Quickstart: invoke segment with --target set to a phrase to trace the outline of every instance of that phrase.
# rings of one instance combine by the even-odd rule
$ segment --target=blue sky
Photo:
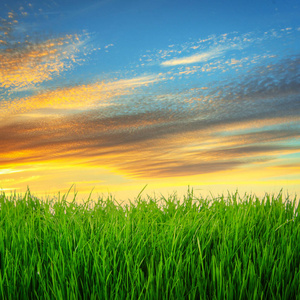
[[[299,135],[300,91],[299,73],[300,55],[300,5],[298,1],[111,1],[16,1],[1,4],[0,23],[0,137],[2,141],[0,164],[0,187],[5,190],[25,190],[27,185],[38,192],[65,190],[74,183],[83,194],[94,188],[99,192],[108,191],[122,195],[133,195],[147,183],[151,189],[167,192],[191,185],[198,187],[205,193],[214,188],[216,192],[238,188],[253,191],[274,191],[282,188],[299,193],[300,175]]]

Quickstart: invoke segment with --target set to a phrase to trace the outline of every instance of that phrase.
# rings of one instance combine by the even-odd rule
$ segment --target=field
[[[64,196],[59,199],[39,200],[28,191],[24,196],[0,194],[0,299],[300,299],[300,216],[296,198],[283,199],[283,195],[267,195],[260,199],[252,195],[239,196],[238,193],[221,196],[213,200],[197,198],[190,189],[182,200],[175,195],[154,199],[148,196],[144,200],[140,195],[131,203],[123,206],[111,197],[94,201],[89,199],[84,203],[79,203]]]

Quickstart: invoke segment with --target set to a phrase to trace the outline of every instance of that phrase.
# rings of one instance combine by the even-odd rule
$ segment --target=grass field
[[[296,198],[283,199],[282,193],[274,196],[266,195],[262,200],[250,195],[241,197],[237,194],[219,197],[211,202],[207,199],[197,199],[191,190],[181,201],[174,195],[167,198],[153,199],[149,197],[144,200],[139,196],[134,202],[122,207],[111,197],[79,204],[75,200],[68,202],[65,196],[57,200],[39,200],[28,191],[24,196],[0,194],[0,299],[300,299],[300,216]]]

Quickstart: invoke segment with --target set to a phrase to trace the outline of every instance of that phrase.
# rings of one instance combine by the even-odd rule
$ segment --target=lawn
[[[25,196],[0,194],[0,299],[300,299],[300,219],[297,198],[284,198],[282,193],[258,198],[254,195],[245,195],[241,197],[237,193],[212,199],[203,199],[194,195],[192,190],[188,190],[187,195],[180,200],[175,194],[165,198],[138,197],[128,205],[121,205],[111,196],[106,199],[100,198],[94,201],[90,199],[83,203],[76,202],[75,198],[69,201],[66,195],[58,199],[40,200],[28,191]]]

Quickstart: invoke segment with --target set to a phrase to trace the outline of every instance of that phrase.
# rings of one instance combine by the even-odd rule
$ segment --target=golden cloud
[[[54,75],[58,75],[64,70],[71,67],[70,61],[74,62],[76,54],[79,50],[79,48],[82,43],[78,36],[68,35],[64,37],[54,39],[50,39],[46,41],[27,45],[25,44],[11,48],[7,47],[6,49],[0,51],[0,87],[8,89],[13,88],[19,89],[45,81],[51,80]]]
[[[35,95],[26,97],[12,101],[1,101],[0,104],[1,111],[0,112],[0,117],[5,118],[8,116],[27,113],[36,110],[48,108],[65,110],[69,109],[73,111],[76,110],[84,110],[102,107],[105,106],[113,105],[114,103],[110,101],[113,97],[117,97],[121,95],[125,95],[133,92],[133,90],[141,86],[146,86],[152,83],[154,83],[160,80],[159,76],[155,76],[147,75],[149,76],[135,77],[137,78],[117,80],[110,82],[98,82],[91,84],[59,88],[44,92],[39,93]]]

